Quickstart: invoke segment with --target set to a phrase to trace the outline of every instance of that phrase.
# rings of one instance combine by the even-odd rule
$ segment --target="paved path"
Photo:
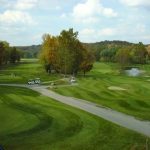
[[[142,121],[137,119],[133,117],[116,111],[108,108],[98,106],[97,104],[83,100],[71,97],[69,97],[63,96],[47,89],[48,86],[33,86],[14,84],[2,84],[5,85],[12,86],[25,87],[29,88],[38,92],[44,95],[54,99],[58,101],[74,107],[78,108],[95,115],[105,119],[121,126],[135,131],[142,134],[147,136],[150,137],[150,121]],[[1,83],[0,85],[2,85]]]

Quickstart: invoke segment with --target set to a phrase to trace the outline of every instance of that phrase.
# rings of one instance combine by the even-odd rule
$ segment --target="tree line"
[[[110,49],[119,48],[126,46],[131,46],[134,44],[126,41],[121,41],[117,40],[109,41],[106,40],[104,41],[93,43],[83,43],[85,47],[89,48],[92,52],[94,52],[95,57],[96,61],[100,61],[101,57],[101,51],[106,50],[106,51]],[[111,49],[110,52],[111,54]]]
[[[20,51],[15,48],[17,47],[10,47],[8,42],[4,41],[0,41],[0,66],[4,64],[13,63],[19,62],[21,57],[21,52]]]
[[[150,55],[147,50],[145,46],[142,42],[137,43],[139,44],[132,44],[128,43],[124,45],[113,44],[105,46],[104,45],[99,48],[99,49],[100,50],[95,53],[97,60],[97,61],[108,62],[118,62],[123,67],[132,64],[143,64],[148,63],[150,56]]]
[[[22,54],[22,57],[25,58],[37,58],[38,56],[38,54],[41,49],[41,45],[32,45],[30,46],[17,46],[16,48],[20,50],[21,50]]]
[[[43,35],[43,39],[42,48],[40,54],[40,59],[43,63],[46,71],[49,73],[55,71],[58,73],[67,74],[71,74],[76,75],[79,71],[83,71],[84,75],[85,75],[86,72],[91,70],[93,66],[94,60],[94,56],[92,52],[84,47],[80,41],[78,39],[78,32],[74,32],[72,28],[68,30],[64,30],[57,36],[52,36],[49,34],[47,34]]]

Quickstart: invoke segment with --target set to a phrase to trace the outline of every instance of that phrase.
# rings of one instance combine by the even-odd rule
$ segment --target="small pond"
[[[134,77],[142,75],[144,72],[145,71],[138,69],[140,68],[134,68],[136,67],[125,70],[125,74],[127,74],[129,76],[133,76]]]

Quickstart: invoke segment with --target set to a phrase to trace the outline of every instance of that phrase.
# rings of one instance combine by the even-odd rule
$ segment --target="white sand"
[[[111,86],[107,88],[110,90],[115,90],[122,91],[126,90],[126,89],[119,87],[115,86]]]

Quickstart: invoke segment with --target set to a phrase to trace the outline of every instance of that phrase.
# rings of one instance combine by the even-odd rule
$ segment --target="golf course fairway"
[[[85,112],[71,107],[52,100],[52,99],[42,96],[38,93],[31,90],[24,88],[14,87],[0,86],[0,121],[1,119],[0,128],[0,143],[4,148],[6,150],[58,150],[84,150],[109,150],[113,149],[118,150],[126,150],[134,148],[140,150],[145,148],[145,143],[148,138],[144,136],[111,123],[95,116],[89,114]]]

